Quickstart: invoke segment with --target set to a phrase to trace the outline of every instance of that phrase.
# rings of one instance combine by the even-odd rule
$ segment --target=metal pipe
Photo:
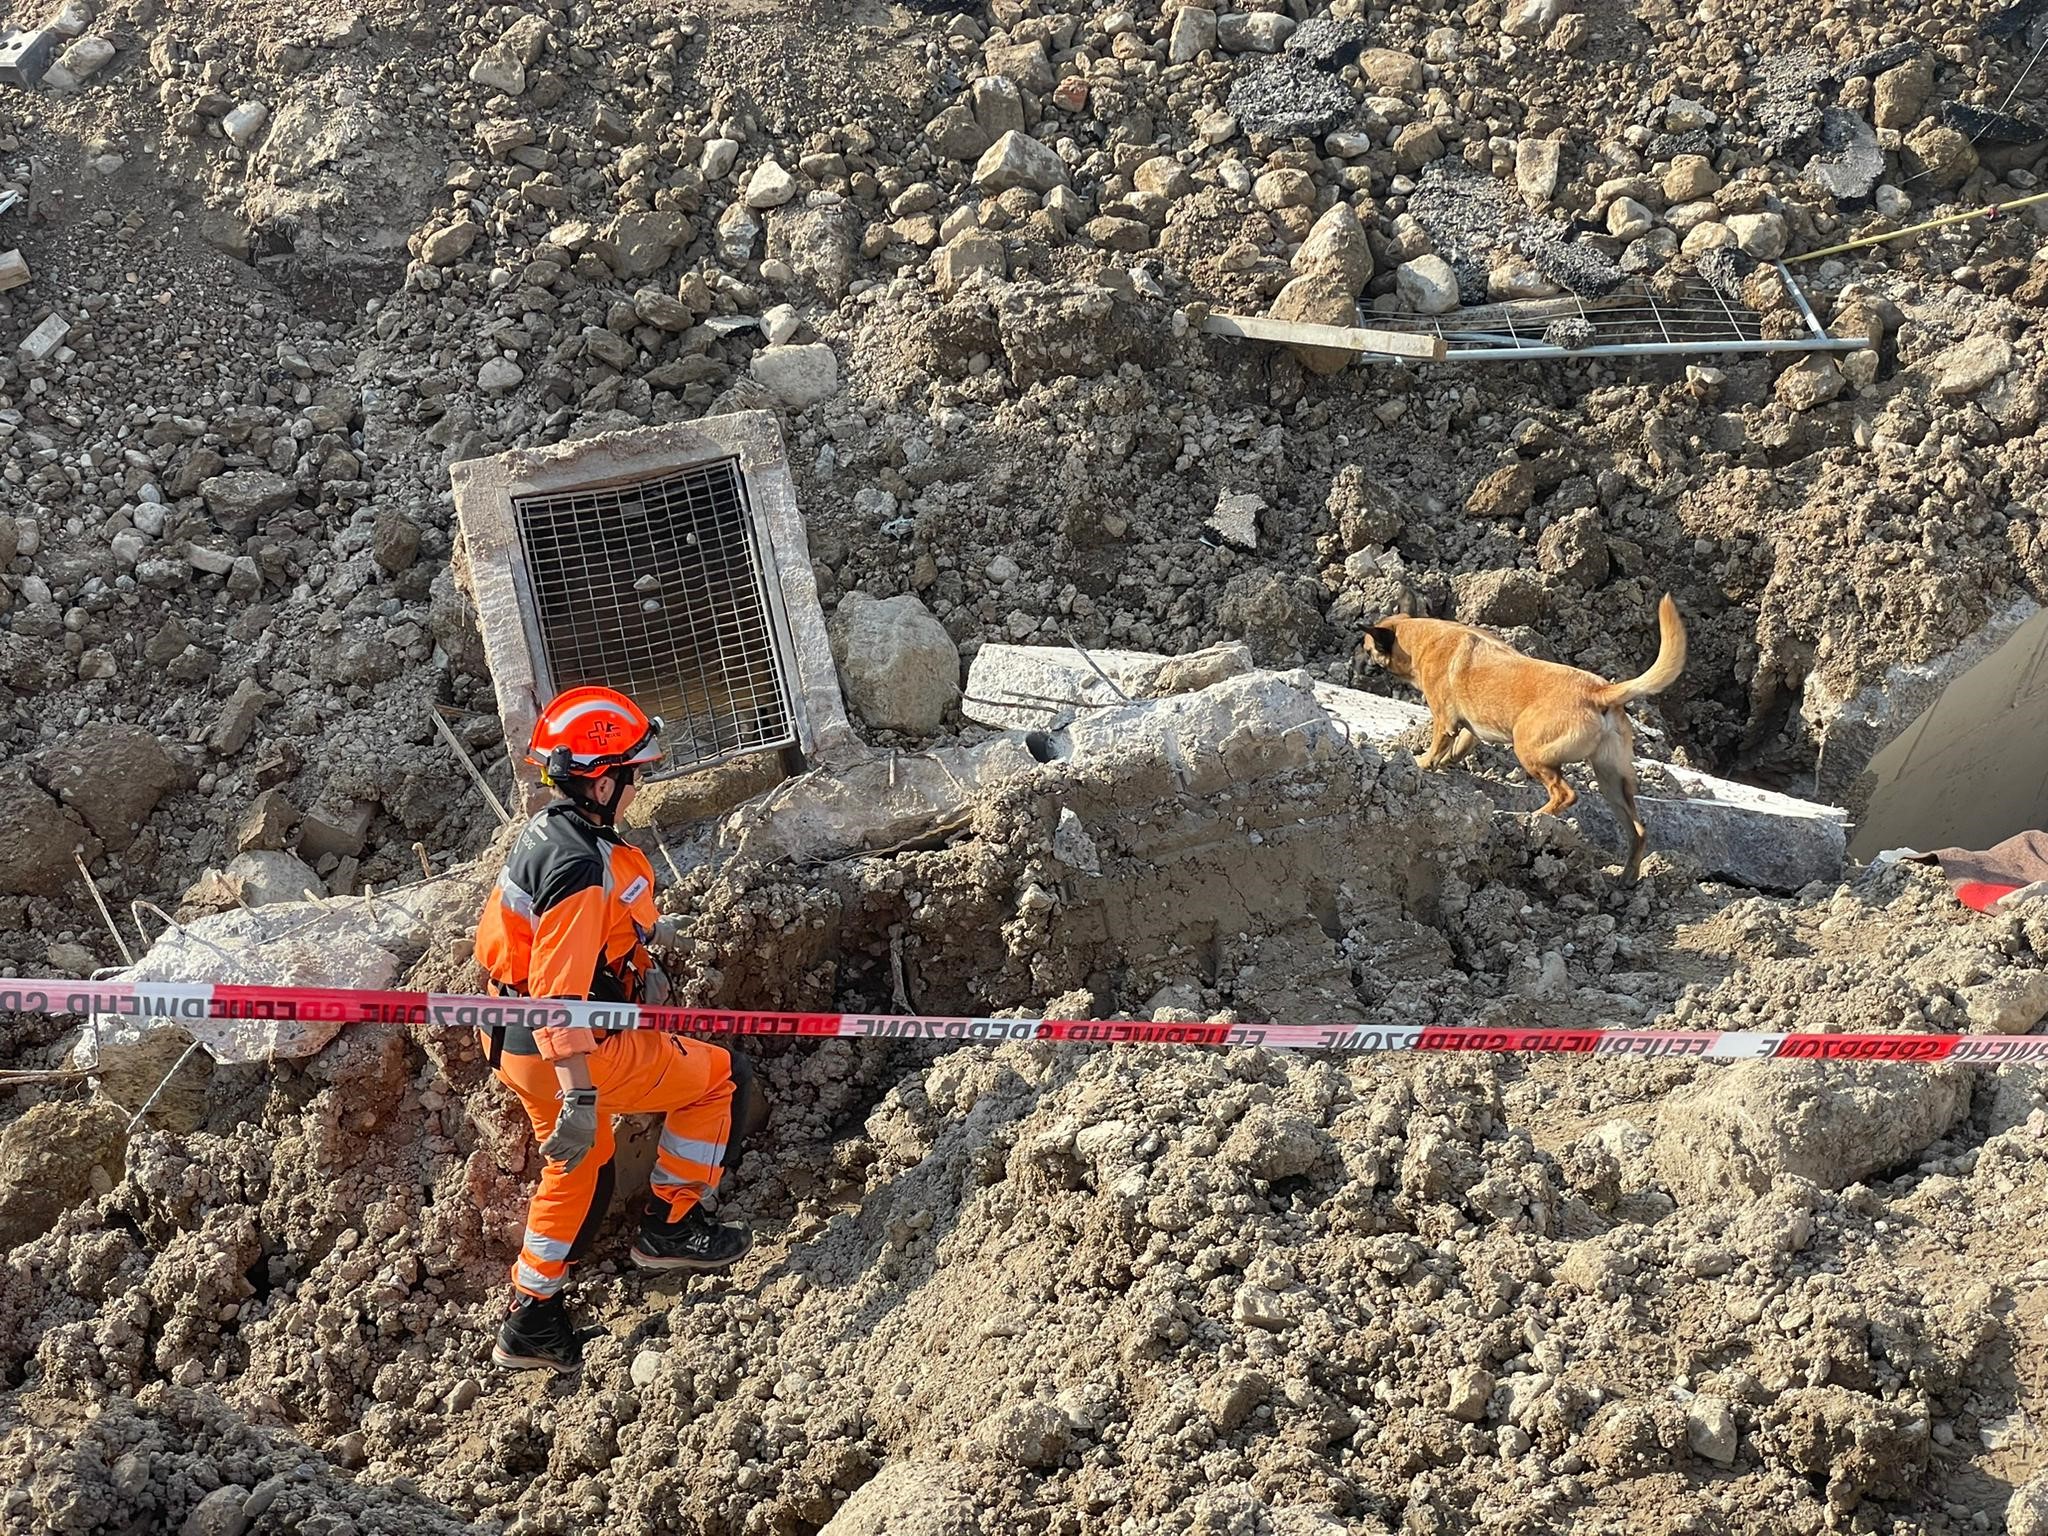
[[[1818,338],[1829,339],[1828,333],[1817,317],[1803,291],[1793,279],[1782,261],[1775,264],[1780,278],[1806,322],[1811,334]]]
[[[1564,358],[1658,356],[1733,355],[1779,352],[1854,351],[1866,349],[1867,343],[1860,339],[1805,339],[1663,344],[1659,343],[1595,345],[1574,349],[1553,346],[1452,349],[1445,362],[1546,360]]]
[[[486,799],[501,826],[509,825],[513,819],[503,802],[485,778],[437,708],[430,705],[427,710],[428,717],[444,741],[454,753],[469,777]]]
[[[125,963],[131,967],[134,963],[134,957],[114,920],[106,903],[93,880],[81,855],[74,851],[74,861],[93,901],[114,940]]]

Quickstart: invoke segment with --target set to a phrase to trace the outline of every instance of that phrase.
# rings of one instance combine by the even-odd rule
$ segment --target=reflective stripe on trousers
[[[600,1100],[594,1147],[572,1172],[556,1162],[545,1162],[529,1210],[520,1255],[512,1267],[512,1282],[519,1291],[542,1298],[557,1293],[567,1278],[572,1247],[592,1212],[602,1172],[614,1156],[613,1115],[658,1112],[665,1117],[651,1182],[653,1193],[669,1205],[672,1219],[680,1219],[717,1185],[730,1128],[734,1087],[727,1050],[704,1042],[642,1031],[627,1031],[608,1038],[586,1058]],[[554,1066],[539,1057],[507,1054],[500,1061],[496,1074],[519,1096],[533,1127],[537,1146],[552,1132],[560,1107]]]

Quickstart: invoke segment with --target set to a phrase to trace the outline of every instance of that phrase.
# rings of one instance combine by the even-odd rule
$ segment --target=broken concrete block
[[[0,84],[34,87],[42,81],[64,37],[53,26],[29,30],[10,28],[0,33]]]
[[[1163,697],[1200,688],[1255,670],[1251,652],[1241,643],[1232,642],[1175,657],[1114,650],[1089,651],[1086,657],[1071,648],[984,644],[970,664],[962,714],[978,723],[1004,729],[1060,729],[1084,710],[1113,706],[1130,699]]]
[[[1055,752],[1061,759],[1091,760],[1138,783],[1154,778],[1153,764],[1163,768],[1168,782],[1160,790],[1199,795],[1270,775],[1351,760],[1354,746],[1316,699],[1307,672],[1256,672],[1228,679],[1195,692],[1134,702],[1084,715],[1055,737]]]
[[[223,116],[221,123],[226,136],[238,147],[247,148],[269,120],[269,108],[261,101],[249,101],[240,104]]]
[[[245,746],[263,710],[277,700],[252,679],[244,676],[224,705],[208,738],[208,745],[219,756],[233,756]]]
[[[1249,551],[1256,548],[1259,516],[1268,506],[1263,498],[1251,492],[1219,496],[1214,512],[1207,520],[1207,526],[1231,546]]]
[[[76,89],[114,59],[116,48],[109,39],[95,35],[85,35],[74,40],[45,71],[41,83],[45,88],[62,91]]]
[[[235,839],[238,852],[283,850],[294,825],[299,821],[299,812],[282,790],[273,788],[260,793],[246,809],[237,827]]]
[[[1041,763],[1020,733],[967,747],[943,748],[929,753],[879,756],[844,766],[833,773],[814,773],[787,782],[769,804],[757,801],[741,807],[722,820],[716,837],[721,846],[747,859],[787,858],[805,864],[904,842],[966,815],[976,794],[997,785],[1020,781],[1040,771]]]
[[[1754,1198],[1767,1192],[1776,1176],[1790,1173],[1835,1190],[1914,1157],[1955,1126],[1969,1108],[1972,1076],[1962,1067],[1758,1062],[1727,1067],[1669,1097],[1660,1109],[1652,1151],[1665,1184],[1682,1203]]]
[[[1847,847],[1847,815],[1841,809],[1722,780],[1673,765],[1659,765],[1687,797],[1641,794],[1638,801],[1652,851],[1681,852],[1699,863],[1707,876],[1765,890],[1795,890],[1815,880],[1836,880],[1841,874]],[[1327,709],[1357,735],[1383,749],[1426,728],[1429,716],[1425,706],[1319,682],[1315,694]],[[1566,770],[1583,791],[1568,815],[1593,842],[1619,849],[1622,838],[1609,809],[1593,790],[1589,772]],[[1480,781],[1508,810],[1532,810],[1542,797],[1535,787],[1502,795],[1496,786]]]
[[[19,354],[26,363],[37,364],[47,361],[62,346],[70,328],[69,323],[61,315],[51,314],[20,343]]]
[[[164,932],[135,966],[112,978],[119,981],[198,981],[277,986],[387,988],[424,952],[434,930],[461,920],[457,915],[482,898],[474,882],[442,879],[379,895],[374,902],[289,903],[215,913]],[[94,1019],[102,1061],[117,1064],[166,1031],[179,1032],[199,1042],[218,1062],[231,1063],[311,1055],[329,1043],[343,1026],[324,1022],[220,1020],[99,1014]],[[77,1049],[80,1064],[92,1060],[93,1043],[89,1035]]]
[[[245,907],[255,908],[324,898],[326,891],[315,872],[295,856],[280,850],[259,848],[240,853],[228,865],[224,873],[228,884]]]
[[[375,805],[365,802],[358,802],[339,812],[315,811],[307,813],[301,821],[296,851],[303,860],[316,866],[325,858],[347,859],[362,853],[375,813]]]

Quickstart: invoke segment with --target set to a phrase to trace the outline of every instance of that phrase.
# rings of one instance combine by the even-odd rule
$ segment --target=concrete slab
[[[1177,657],[1118,650],[1089,650],[1085,657],[1073,648],[984,644],[970,663],[962,712],[970,720],[1002,729],[1059,730],[1088,711],[1141,698],[1155,698],[1188,691],[1257,669],[1248,648],[1232,642]]]
[[[1760,889],[1786,890],[1841,877],[1847,842],[1845,811],[1714,777],[1674,765],[1660,764],[1644,778],[1663,780],[1663,788],[1639,796],[1651,848],[1685,853],[1711,877]],[[963,712],[988,724],[1037,724],[1080,746],[1108,750],[1120,739],[1157,728],[1145,713],[1130,714],[1090,666],[1090,660],[1128,693],[1146,693],[1173,676],[1171,665],[1196,661],[1128,652],[1090,652],[1086,659],[1070,648],[985,645],[973,660]],[[1301,678],[1317,708],[1351,744],[1384,752],[1426,728],[1429,714],[1421,703],[1376,695],[1296,674],[1260,674],[1261,678]],[[1582,797],[1570,815],[1591,840],[1619,849],[1622,839],[1607,809],[1581,774]],[[1503,811],[1530,812],[1543,800],[1537,788],[1469,776]],[[1263,728],[1279,731],[1308,726],[1299,709],[1271,714]],[[1185,741],[1170,744],[1169,758],[1190,774],[1191,751]],[[1219,647],[1199,655],[1222,667],[1243,647]]]
[[[65,39],[55,27],[46,26],[29,30],[11,28],[0,29],[0,84],[33,87],[40,83],[55,56],[58,45]]]
[[[113,974],[111,980],[322,987],[341,986],[375,989],[391,986],[428,945],[436,931],[451,931],[456,921],[472,921],[480,899],[473,882],[441,878],[376,897],[283,903],[218,913],[166,930],[133,967]],[[239,1063],[315,1054],[345,1026],[333,1023],[252,1020],[191,1021],[96,1014],[100,1058],[111,1062],[169,1028],[194,1038],[219,1063]],[[93,1032],[88,1030],[75,1051],[81,1065],[94,1060]]]
[[[1021,732],[980,743],[913,754],[878,754],[798,776],[730,813],[719,824],[714,838],[721,853],[762,860],[786,858],[798,863],[812,863],[897,844],[925,834],[966,813],[976,792],[1031,777],[1043,768]]]

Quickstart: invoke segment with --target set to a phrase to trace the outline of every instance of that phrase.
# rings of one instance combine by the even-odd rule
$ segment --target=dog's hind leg
[[[1533,760],[1518,748],[1517,757],[1525,771],[1547,791],[1549,798],[1536,814],[1558,815],[1575,803],[1578,796],[1556,767]]]
[[[1603,797],[1629,841],[1622,873],[1622,882],[1632,884],[1637,880],[1647,841],[1646,829],[1639,815],[1636,798],[1636,780],[1630,742],[1625,737],[1612,735],[1604,738],[1589,761]]]
[[[1546,738],[1540,726],[1526,714],[1517,729],[1513,742],[1516,759],[1525,772],[1548,792],[1549,797],[1537,814],[1558,815],[1576,802],[1577,795],[1559,771],[1558,763],[1579,760],[1575,757],[1556,753],[1556,743]]]

